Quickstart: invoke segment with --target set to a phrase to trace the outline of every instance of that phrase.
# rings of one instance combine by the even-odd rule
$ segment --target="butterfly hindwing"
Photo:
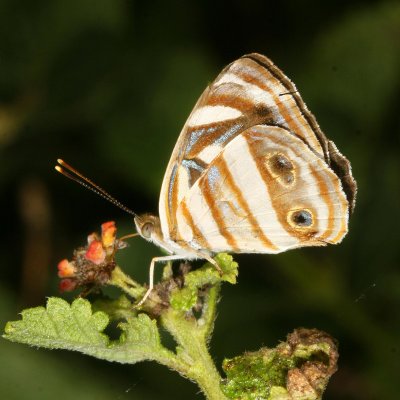
[[[175,241],[189,243],[192,247],[213,252],[225,251],[251,253],[276,253],[297,247],[339,242],[347,231],[348,204],[339,180],[335,173],[299,139],[283,128],[259,125],[246,130],[233,139],[212,162],[204,173],[180,202],[177,212],[177,227]]]

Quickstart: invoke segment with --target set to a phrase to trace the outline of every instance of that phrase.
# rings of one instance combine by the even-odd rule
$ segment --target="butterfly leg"
[[[203,258],[205,259],[209,262],[215,267],[221,277],[223,274],[223,272],[221,268],[215,260],[211,257],[207,255],[203,254],[202,257]]]
[[[182,259],[182,255],[169,255],[171,256],[154,257],[151,262],[149,270],[149,285],[148,289],[141,300],[140,299],[139,303],[135,305],[135,309],[141,306],[146,300],[152,291],[154,287],[154,271],[155,263],[158,262],[168,262],[170,261]]]

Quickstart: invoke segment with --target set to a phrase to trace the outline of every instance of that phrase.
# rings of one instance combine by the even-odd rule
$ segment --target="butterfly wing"
[[[302,140],[292,135],[290,131],[280,127],[258,125],[244,131],[233,139],[211,163],[203,175],[199,178],[179,204],[177,211],[174,241],[187,243],[194,249],[206,249],[212,252],[229,251],[239,253],[276,253],[301,246],[315,246],[339,242],[347,232],[348,214],[348,202],[338,177],[321,158],[316,155]]]
[[[175,240],[178,208],[181,202],[200,178],[209,171],[209,167],[229,143],[249,128],[261,124],[280,127],[299,140],[314,154],[329,165],[330,159],[329,143],[321,131],[313,116],[308,110],[292,82],[267,58],[258,54],[250,54],[239,59],[227,66],[201,96],[184,126],[173,152],[165,174],[160,195],[159,210],[162,231],[165,239]],[[354,181],[348,168],[348,162],[339,152],[335,152],[335,163],[349,182],[349,188]]]

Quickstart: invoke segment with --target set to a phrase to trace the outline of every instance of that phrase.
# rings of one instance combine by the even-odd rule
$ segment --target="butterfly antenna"
[[[68,178],[78,183],[84,187],[88,189],[110,202],[124,211],[134,216],[134,217],[138,217],[136,213],[124,205],[102,188],[86,177],[70,165],[61,159],[57,159],[57,163],[60,164],[55,166],[56,171],[57,171]]]

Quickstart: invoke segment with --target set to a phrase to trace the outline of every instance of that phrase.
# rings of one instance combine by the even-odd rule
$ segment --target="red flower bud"
[[[115,253],[120,249],[126,247],[126,244],[116,239],[116,228],[114,220],[101,224],[101,236],[95,232],[87,236],[87,245],[75,249],[72,261],[65,259],[58,264],[58,277],[67,279],[62,279],[59,286],[61,292],[70,291],[80,287],[89,288],[103,286],[107,284],[116,265],[115,258]]]
[[[68,261],[67,259],[63,259],[63,260],[59,262],[58,267],[58,276],[61,278],[71,277],[75,275],[76,269],[73,263]]]
[[[104,250],[101,242],[97,240],[95,240],[90,243],[87,250],[85,254],[85,258],[90,261],[97,265],[101,264],[105,260],[106,254],[105,250]]]
[[[111,221],[104,223],[101,225],[102,231],[102,242],[104,247],[109,247],[114,245],[116,237],[116,228],[115,223],[114,221]]]
[[[76,281],[71,279],[62,279],[59,284],[59,288],[60,292],[66,292],[71,291],[75,289],[77,285]]]

